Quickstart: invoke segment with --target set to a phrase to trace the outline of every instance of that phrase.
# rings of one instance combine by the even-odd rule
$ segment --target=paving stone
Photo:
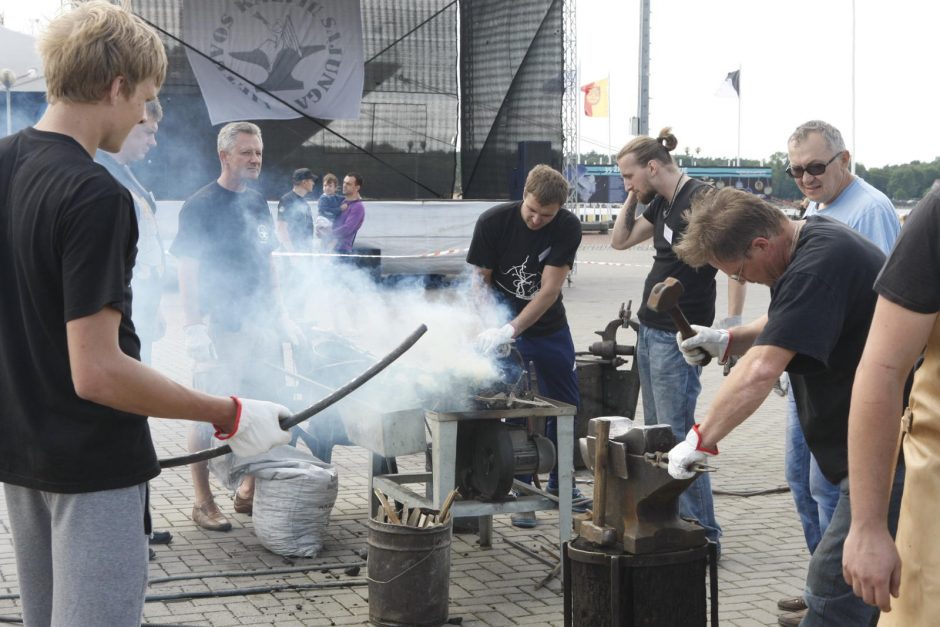
[[[365,579],[366,567],[357,578],[312,569],[305,573],[266,575],[263,571],[288,566],[359,561],[353,550],[367,547],[367,476],[371,458],[365,450],[352,446],[335,446],[332,457],[340,475],[340,491],[320,557],[306,559],[285,558],[266,551],[254,535],[251,517],[232,514],[231,492],[212,479],[218,503],[235,526],[230,533],[214,533],[197,528],[190,519],[193,495],[188,469],[168,469],[151,483],[151,504],[156,528],[174,533],[172,544],[156,548],[158,559],[150,565],[151,577],[207,573],[259,571],[255,576],[183,581],[151,586],[151,593],[259,587],[284,582],[311,584]],[[809,557],[790,494],[767,494],[756,496],[715,495],[716,513],[724,532],[718,577],[721,624],[747,627],[776,625],[776,599],[801,594]],[[521,543],[547,558],[541,547],[557,548],[558,525],[550,512],[538,512],[539,526],[532,531],[512,528],[507,515],[494,517],[492,548],[480,548],[476,534],[453,536],[449,615],[462,617],[465,627],[505,625],[562,625],[561,581],[555,578],[538,591],[533,588],[550,567],[502,542],[507,538]],[[143,617],[149,622],[200,625],[276,625],[280,627],[361,624],[368,622],[368,588],[363,586],[287,591],[238,597],[147,603]],[[597,340],[594,331],[604,328],[624,300],[632,297],[635,311],[652,255],[649,249],[611,252],[603,236],[587,234],[578,260],[630,263],[630,268],[580,264],[572,287],[566,288],[564,298],[576,346],[580,349]],[[715,490],[751,491],[784,487],[783,460],[786,402],[771,395],[758,411],[723,441],[712,479]],[[178,293],[166,293],[164,310],[169,324],[166,337],[154,345],[154,364],[172,379],[188,385],[192,364],[185,355]],[[19,591],[5,502],[0,491],[0,595]],[[187,425],[179,421],[151,419],[151,429],[160,458],[185,454]],[[699,412],[705,411],[723,379],[720,368],[709,366],[703,372]],[[757,318],[768,301],[766,290],[755,287],[748,293],[744,318]],[[424,470],[424,454],[398,458],[401,470]],[[19,602],[0,598],[0,615],[20,615]],[[723,311],[725,294],[723,274],[719,273],[717,310]],[[578,477],[582,491],[591,492],[591,476],[583,470]]]

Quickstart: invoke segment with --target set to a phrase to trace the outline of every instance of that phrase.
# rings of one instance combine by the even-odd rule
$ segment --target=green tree
[[[772,178],[773,196],[779,198],[789,200],[801,200],[802,194],[794,181],[785,171],[788,161],[787,153],[781,152],[776,152],[769,157],[765,164],[771,168],[772,172]]]

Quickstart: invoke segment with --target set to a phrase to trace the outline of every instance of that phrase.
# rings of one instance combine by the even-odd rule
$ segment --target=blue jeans
[[[792,387],[788,390],[787,433],[785,460],[785,475],[798,512],[809,552],[813,554],[829,524],[839,498],[839,486],[828,481],[822,473],[805,440],[798,416]]]
[[[578,407],[580,400],[575,361],[575,351],[569,327],[567,325],[561,329],[548,335],[535,337],[518,337],[514,345],[524,359],[526,368],[531,361],[534,365],[540,395]],[[557,421],[554,416],[546,419],[546,436],[557,446]],[[557,465],[550,474],[548,488],[558,490]],[[531,484],[531,476],[519,476],[520,481]]]
[[[866,604],[845,581],[842,574],[842,559],[843,547],[851,522],[849,481],[846,477],[839,485],[840,496],[830,523],[810,561],[804,597],[809,609],[800,627],[821,627],[837,625],[856,626],[874,625],[878,617],[878,608]],[[888,513],[888,527],[892,537],[896,535],[905,471],[903,462],[897,469],[894,479]]]
[[[667,424],[671,426],[678,442],[684,440],[687,433],[695,424],[695,406],[701,390],[700,377],[701,368],[687,364],[678,347],[674,332],[664,331],[640,325],[636,355],[643,401],[644,421],[646,425]],[[715,518],[709,473],[702,473],[681,495],[679,501],[679,512],[683,517],[697,520],[705,529],[707,538],[718,545],[722,531]]]

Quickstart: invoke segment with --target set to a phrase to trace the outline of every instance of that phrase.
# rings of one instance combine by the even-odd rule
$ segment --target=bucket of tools
[[[443,516],[418,509],[409,512],[406,508],[389,516],[380,508],[379,519],[368,520],[368,570],[369,618],[372,625],[385,626],[413,625],[430,627],[444,624],[448,619],[450,559],[453,517],[445,513]]]

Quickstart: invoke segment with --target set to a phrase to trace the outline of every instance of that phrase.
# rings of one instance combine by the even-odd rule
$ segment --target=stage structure
[[[363,195],[389,199],[450,198],[456,186],[462,189],[464,198],[507,199],[518,191],[521,179],[534,160],[562,168],[564,145],[563,101],[567,92],[575,89],[564,50],[566,40],[563,0],[518,0],[510,3],[494,0],[360,0],[365,81],[358,119],[324,120],[305,117],[283,120],[252,120],[262,127],[266,151],[260,189],[267,198],[276,198],[288,187],[291,170],[307,166],[317,173],[359,171],[364,177]],[[183,2],[199,2],[198,10],[219,0],[134,0],[133,10],[159,30],[168,51],[171,66],[161,96],[165,114],[156,147],[148,156],[148,167],[140,168],[142,181],[160,198],[184,198],[218,175],[215,135],[220,125],[213,126],[185,51],[195,46],[185,38]],[[265,23],[265,12],[276,4],[249,0],[227,0],[217,28],[254,20],[264,22],[272,34],[259,40],[258,50],[280,44],[286,34],[282,23]],[[294,3],[287,6],[290,11],[308,10],[317,3]],[[263,88],[270,80],[245,81],[248,89]],[[224,59],[216,50],[200,50],[207,58]],[[458,69],[458,23],[460,30],[460,65]],[[461,168],[457,169],[458,131]]]

